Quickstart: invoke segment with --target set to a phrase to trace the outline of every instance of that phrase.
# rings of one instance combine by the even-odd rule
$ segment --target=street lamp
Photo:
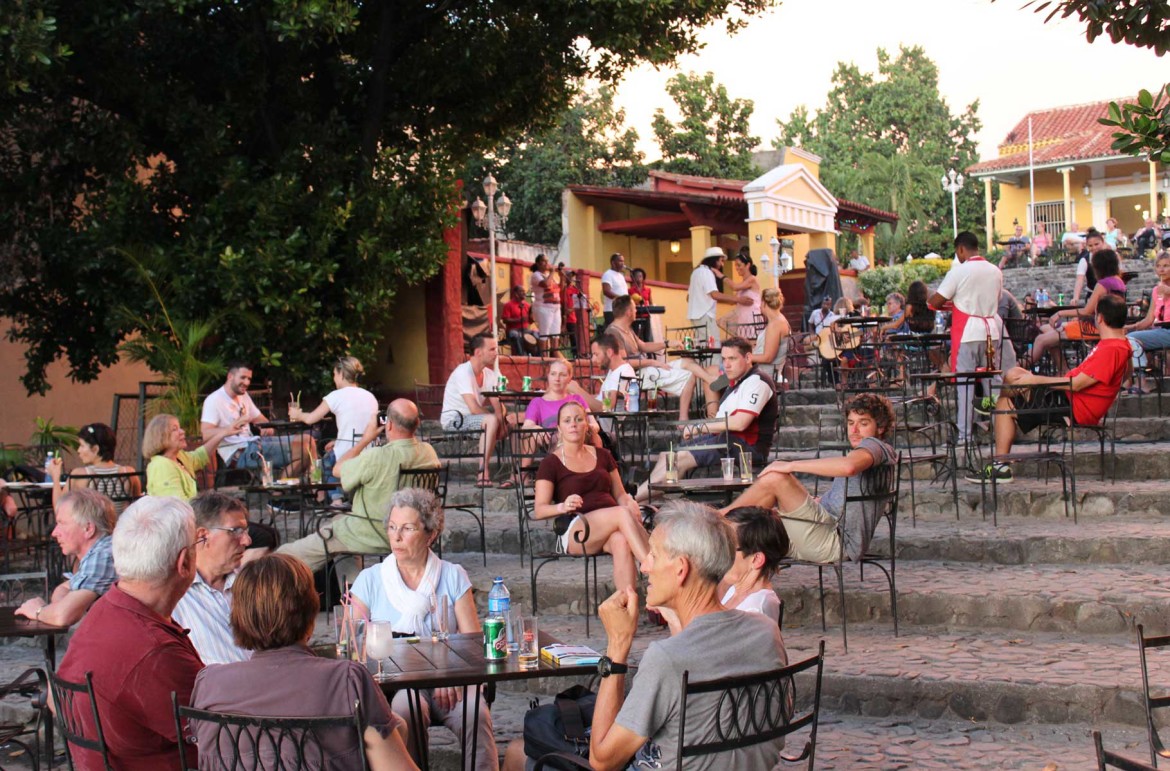
[[[945,192],[950,192],[952,205],[952,213],[953,235],[957,238],[957,219],[956,196],[957,192],[962,188],[964,181],[962,174],[957,174],[952,167],[941,179],[941,183]]]
[[[470,207],[476,224],[487,229],[489,238],[490,272],[489,288],[490,296],[488,321],[491,334],[496,335],[495,322],[497,297],[496,278],[496,230],[505,226],[512,204],[511,200],[502,192],[497,200],[495,194],[499,188],[495,178],[489,173],[482,183],[483,189],[488,201],[486,205],[478,196]]]

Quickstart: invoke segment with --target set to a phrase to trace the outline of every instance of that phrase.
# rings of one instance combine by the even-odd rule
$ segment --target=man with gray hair
[[[416,433],[420,423],[419,409],[409,399],[399,399],[390,403],[385,431],[386,441],[384,445],[367,449],[358,456],[339,461],[334,472],[339,474],[343,489],[351,495],[353,502],[352,512],[337,514],[317,532],[283,546],[277,551],[290,554],[300,559],[315,571],[325,566],[327,553],[349,552],[367,554],[385,554],[391,550],[382,523],[392,495],[399,488],[399,471],[406,469],[437,468],[440,464],[437,454],[430,444],[417,440]],[[348,563],[338,570],[347,580],[352,574],[352,567]]]
[[[601,678],[592,725],[589,760],[593,769],[621,769],[632,761],[635,767],[674,768],[679,737],[682,675],[685,670],[693,682],[760,673],[788,664],[777,624],[761,614],[723,608],[717,586],[734,562],[736,538],[732,525],[712,509],[697,503],[685,502],[666,506],[658,514],[648,554],[640,569],[648,578],[646,605],[668,608],[677,615],[682,630],[670,638],[654,642],[645,650],[629,695],[625,697],[625,675],[639,616],[638,596],[632,587],[614,594],[601,605],[599,613],[607,634],[607,650],[598,667]],[[686,769],[745,768],[771,768],[778,763],[782,739],[714,756],[701,756],[683,762]],[[717,741],[717,694],[691,698],[687,708],[687,741]]]
[[[171,620],[171,613],[196,576],[196,528],[191,506],[177,498],[146,496],[128,507],[120,517],[112,535],[112,551],[119,582],[95,603],[77,630],[58,669],[59,676],[70,682],[84,682],[87,672],[92,674],[93,690],[111,765],[125,771],[151,771],[178,768],[179,742],[171,705],[171,693],[176,692],[179,704],[188,706],[195,679],[203,665],[185,630]],[[85,771],[105,768],[98,753],[73,747],[74,766]],[[73,704],[73,717],[83,725],[86,735],[94,736],[93,713],[85,700]],[[184,742],[189,764],[196,764],[196,746]]]
[[[29,599],[15,610],[16,615],[60,626],[70,626],[78,622],[92,605],[113,586],[116,578],[111,547],[111,534],[116,518],[115,507],[110,499],[93,489],[83,488],[65,493],[58,502],[54,513],[56,522],[51,534],[66,558],[80,560],[76,573],[65,573],[66,580],[54,589],[48,601],[39,597]]]

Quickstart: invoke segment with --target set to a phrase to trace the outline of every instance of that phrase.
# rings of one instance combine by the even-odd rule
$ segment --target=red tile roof
[[[1113,128],[1098,124],[1098,118],[1107,117],[1109,101],[1133,101],[1132,96],[1118,99],[1061,107],[1030,113],[1032,125],[1033,162],[1036,166],[1049,165],[1062,162],[1123,156],[1111,148]],[[968,168],[968,173],[984,173],[1013,169],[1027,168],[1029,164],[1028,141],[1028,114],[1009,133],[999,148],[999,157],[977,163]]]

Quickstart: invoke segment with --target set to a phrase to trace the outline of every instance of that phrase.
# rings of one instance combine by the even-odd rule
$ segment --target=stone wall
[[[1075,285],[1076,273],[1075,264],[1053,266],[1010,268],[1004,271],[1005,285],[1021,302],[1028,292],[1033,292],[1040,287],[1046,288],[1055,303],[1058,293],[1063,292],[1068,300]],[[1136,272],[1140,275],[1129,284],[1128,299],[1134,302],[1150,290],[1158,281],[1151,261],[1131,259],[1124,262],[1122,270]]]

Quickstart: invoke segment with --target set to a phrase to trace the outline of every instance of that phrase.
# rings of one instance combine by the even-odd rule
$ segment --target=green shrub
[[[896,292],[906,295],[910,283],[920,280],[930,285],[939,281],[950,266],[949,260],[931,260],[916,260],[910,263],[887,268],[872,269],[861,274],[859,280],[862,290],[867,298],[874,302],[882,301],[889,293]]]

